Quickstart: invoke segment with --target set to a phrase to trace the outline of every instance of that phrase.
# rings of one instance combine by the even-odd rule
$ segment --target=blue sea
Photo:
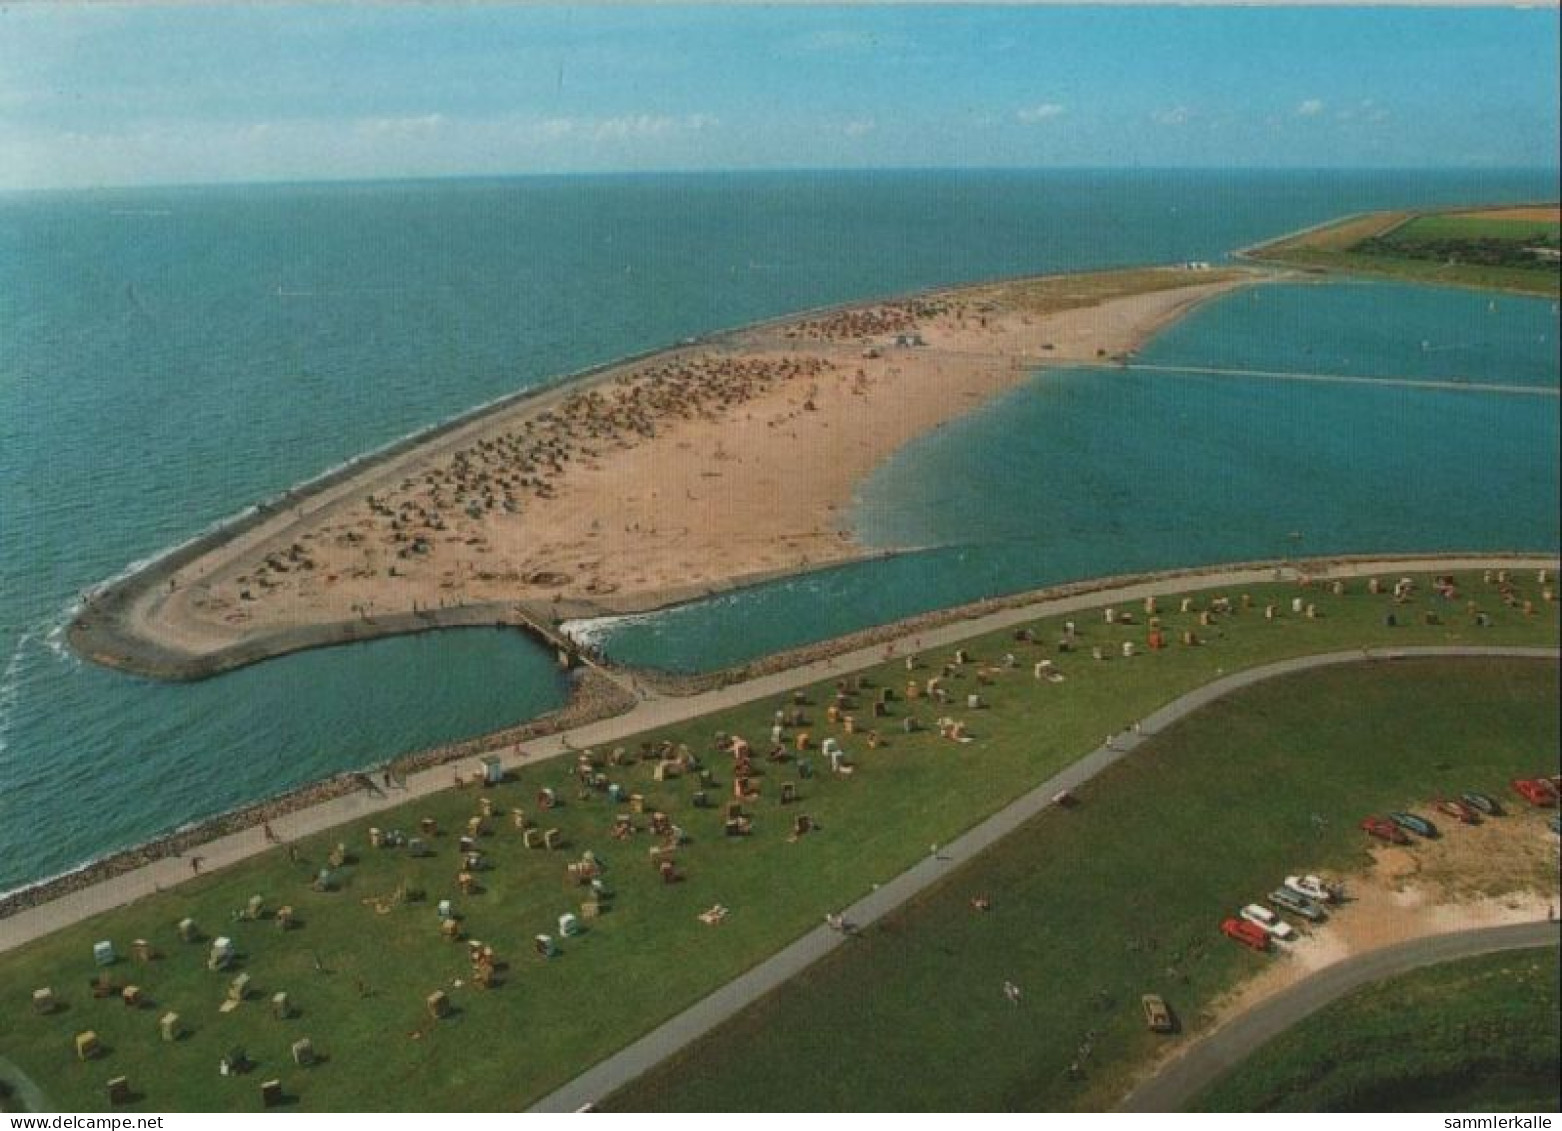
[[[1223,257],[1232,249],[1348,212],[1378,207],[1557,198],[1556,172],[1072,172],[751,174],[134,190],[0,196],[0,891],[296,784],[528,718],[561,702],[566,690],[547,655],[517,634],[465,629],[285,657],[194,685],[161,685],[81,663],[62,644],[62,628],[83,591],[238,511],[363,452],[498,396],[639,350],[802,308],[1008,275]],[[1481,384],[1557,386],[1557,313],[1552,303],[1430,288],[1349,282],[1265,287],[1208,305],[1155,340],[1139,359],[1168,371],[1046,370],[1001,400],[907,447],[861,486],[855,524],[871,545],[924,550],[592,629],[615,656],[681,670],[713,666],[955,601],[1107,572],[1254,557],[1355,550],[1558,548],[1558,402],[1480,389]],[[1468,389],[1309,383],[1179,372],[1181,366],[1448,380]]]

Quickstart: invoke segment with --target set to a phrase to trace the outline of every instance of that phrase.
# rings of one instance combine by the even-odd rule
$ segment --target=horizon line
[[[1080,165],[1041,166],[1011,165],[951,166],[896,165],[876,166],[789,166],[741,168],[444,173],[354,176],[285,177],[238,180],[204,180],[80,185],[0,186],[0,196],[256,188],[361,187],[381,185],[424,185],[461,182],[499,182],[532,180],[601,179],[637,179],[713,177],[910,174],[1142,173],[1147,174],[1205,173],[1264,174],[1426,173],[1550,174],[1562,189],[1562,166],[1546,165],[1167,165]]]

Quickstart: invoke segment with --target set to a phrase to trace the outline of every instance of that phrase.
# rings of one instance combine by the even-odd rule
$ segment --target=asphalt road
[[[1178,1110],[1196,1094],[1241,1063],[1259,1047],[1324,1006],[1365,985],[1415,969],[1466,957],[1508,950],[1558,945],[1561,935],[1556,922],[1534,922],[1435,935],[1367,952],[1323,969],[1280,994],[1239,1015],[1197,1043],[1130,1093],[1119,1107],[1128,1112],[1172,1112]]]
[[[1050,806],[1057,793],[1074,790],[1125,757],[1169,725],[1232,692],[1274,678],[1323,667],[1366,662],[1388,662],[1412,656],[1459,657],[1520,657],[1557,660],[1559,650],[1547,648],[1430,647],[1356,650],[1296,657],[1236,672],[1188,692],[1141,720],[1137,727],[1117,735],[904,872],[884,882],[841,913],[846,922],[865,927],[893,911]],[[533,1112],[569,1112],[597,1103],[713,1029],[822,958],[845,940],[841,933],[821,925],[544,1098],[529,1109]]]

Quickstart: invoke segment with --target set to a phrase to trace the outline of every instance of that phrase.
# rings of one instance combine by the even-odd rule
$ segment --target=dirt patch
[[[1230,1020],[1324,968],[1362,953],[1423,937],[1471,929],[1540,920],[1556,912],[1559,902],[1559,841],[1546,826],[1546,814],[1526,810],[1471,826],[1453,825],[1450,818],[1438,820],[1444,834],[1435,841],[1416,840],[1411,846],[1373,848],[1370,868],[1344,878],[1347,897],[1323,925],[1301,929],[1298,941],[1278,947],[1276,959],[1266,970],[1216,1001],[1205,1014],[1201,1038],[1218,1029]],[[1171,1048],[1140,1076],[1147,1078],[1190,1045]]]

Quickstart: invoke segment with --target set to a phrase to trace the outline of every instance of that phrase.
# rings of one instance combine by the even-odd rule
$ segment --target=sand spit
[[[534,394],[509,398],[301,487],[89,596],[69,631],[71,645],[91,660],[160,678],[194,679],[299,649],[454,625],[505,624],[531,629],[557,644],[548,627],[561,617],[655,609],[722,589],[863,557],[845,519],[854,486],[905,443],[1018,384],[1041,367],[1125,356],[1197,303],[1267,276],[1252,269],[1191,270],[1167,267],[998,282],[816,312],[736,330],[615,364]]]

